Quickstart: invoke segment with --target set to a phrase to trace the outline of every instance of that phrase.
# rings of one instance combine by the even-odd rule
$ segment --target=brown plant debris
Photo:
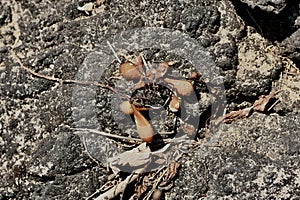
[[[227,123],[231,123],[239,119],[245,118],[250,116],[253,111],[264,112],[268,109],[269,111],[275,104],[268,106],[268,105],[270,101],[279,91],[276,92],[272,92],[268,95],[263,95],[259,96],[258,100],[256,100],[252,106],[247,108],[242,109],[237,111],[232,111],[221,117],[211,122],[216,125],[217,125],[221,123],[222,122]]]
[[[172,143],[181,142],[187,138],[195,132],[196,128],[191,125],[182,123],[182,128],[186,134],[183,138],[161,138],[162,142],[165,142],[164,146],[160,149],[152,152],[148,143],[152,143],[155,133],[151,123],[143,114],[151,109],[160,109],[166,106],[168,113],[176,118],[181,108],[181,97],[190,95],[195,91],[191,80],[178,79],[168,75],[170,62],[161,62],[155,70],[150,63],[147,63],[142,55],[138,56],[135,64],[129,61],[122,63],[114,51],[112,46],[108,43],[119,62],[119,74],[127,81],[133,81],[134,85],[133,89],[138,92],[136,96],[129,96],[121,93],[112,86],[92,81],[84,81],[67,79],[66,80],[38,73],[31,69],[23,65],[20,59],[17,60],[23,70],[36,77],[65,84],[91,85],[103,88],[111,91],[118,95],[123,100],[119,108],[121,112],[132,116],[136,125],[136,131],[141,139],[121,136],[90,129],[83,129],[77,128],[72,130],[81,131],[86,131],[112,138],[130,141],[140,145],[107,160],[108,164],[115,176],[121,172],[132,172],[123,180],[108,181],[114,185],[109,184],[97,191],[102,193],[95,200],[106,199],[111,199],[116,197],[123,193],[128,185],[135,181],[143,183],[136,184],[135,193],[135,197],[139,197],[146,196],[145,199],[150,199],[152,195],[154,199],[158,199],[161,194],[162,190],[167,190],[171,188],[173,184],[172,179],[177,175],[180,164],[178,162],[169,160],[168,156],[170,152],[166,152]],[[169,167],[160,174],[160,176],[150,180],[149,176],[152,176],[154,171],[158,169],[164,169],[166,165]],[[166,90],[164,94],[165,100],[160,96],[155,96],[161,90]],[[90,7],[81,7],[81,11],[90,12]],[[191,79],[196,79],[199,74],[193,73]],[[153,103],[151,98],[161,99]],[[158,87],[163,83],[167,87]],[[150,183],[153,188],[149,189]]]
[[[270,93],[269,95],[263,95],[259,96],[259,99],[254,102],[253,106],[253,110],[263,112],[266,110],[266,107],[270,100],[270,99],[274,97],[276,93],[272,93],[274,92]]]
[[[252,107],[248,108],[247,108],[240,110],[236,111],[232,111],[232,112],[226,114],[224,120],[225,123],[230,123],[238,119],[240,119],[245,118],[249,116],[251,111],[252,111]]]
[[[171,181],[176,175],[178,172],[178,168],[179,170],[180,164],[177,162],[172,162],[168,164],[167,172],[163,180],[159,185],[160,188],[165,188]]]

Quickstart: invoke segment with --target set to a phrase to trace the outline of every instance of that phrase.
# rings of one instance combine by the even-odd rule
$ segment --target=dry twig
[[[57,82],[61,84],[75,84],[87,86],[93,85],[94,86],[99,87],[110,90],[111,91],[123,97],[128,99],[129,97],[128,95],[122,94],[117,91],[112,87],[108,85],[100,83],[93,81],[86,81],[67,79],[63,79],[57,78],[53,76],[50,76],[35,72],[35,71],[23,65],[23,64],[18,56],[14,53],[13,54],[21,68],[27,72],[28,73],[36,77],[44,79],[51,81]],[[117,57],[116,57],[117,59],[119,58]]]
[[[122,139],[131,141],[142,142],[142,139],[136,138],[127,137],[123,136],[115,135],[108,133],[102,132],[104,131],[99,131],[95,129],[79,128],[71,128],[71,130],[80,131],[86,131],[92,133],[93,133],[104,136],[113,138],[118,139]]]

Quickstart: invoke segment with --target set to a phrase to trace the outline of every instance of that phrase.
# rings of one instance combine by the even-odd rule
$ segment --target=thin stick
[[[248,9],[246,7],[246,10],[248,14],[253,21],[257,26],[258,27],[261,34],[263,34],[262,28],[261,28],[252,15]]]
[[[166,173],[167,171],[167,169],[165,169],[161,175],[157,180],[151,189],[145,197],[146,200],[149,200],[151,196],[157,187],[158,185],[159,184]]]
[[[142,139],[136,138],[131,138],[123,136],[115,135],[108,133],[107,133],[93,129],[79,128],[71,128],[72,130],[81,131],[87,131],[91,133],[94,133],[100,135],[114,138],[119,139],[131,140],[139,142],[143,142]]]
[[[280,100],[276,100],[269,108],[267,111],[268,113],[279,101],[280,103]]]
[[[78,128],[70,128],[71,130],[80,131],[86,131],[91,133],[95,133],[96,134],[113,138],[120,139],[135,141],[139,142],[143,142],[143,140],[138,138],[132,138],[123,136],[115,135],[96,130],[96,129]],[[189,140],[185,135],[178,138],[162,139],[156,141],[160,141],[166,143],[187,142],[185,141]]]
[[[109,41],[107,41],[108,46],[109,46],[113,53],[116,58],[120,64],[122,63],[115,51]]]
[[[86,200],[90,200],[91,199],[97,194],[101,192],[101,190],[109,190],[107,188],[107,184],[108,186],[110,182],[106,182],[105,184],[98,189],[92,194],[84,199]],[[111,188],[113,187],[108,187]]]
[[[113,88],[107,85],[92,81],[83,81],[77,80],[65,79],[56,78],[52,76],[44,75],[36,72],[31,69],[28,68],[22,65],[21,66],[22,68],[34,76],[48,80],[57,82],[62,83],[75,83],[81,85],[93,85],[99,87],[105,88],[110,90],[116,92]]]
[[[86,151],[89,157],[96,163],[100,166],[101,166],[101,165],[98,160],[95,159],[91,154],[87,147],[86,142],[85,136],[83,136],[82,140],[83,138],[83,144]]]
[[[140,54],[140,55],[145,66],[148,71],[150,69],[145,59],[144,58],[143,54]]]
[[[66,79],[66,80],[58,78],[56,78],[53,76],[44,75],[36,72],[33,70],[29,68],[24,66],[19,57],[13,52],[11,52],[14,56],[15,60],[16,59],[20,66],[22,68],[27,72],[39,78],[42,78],[51,81],[58,82],[62,84],[64,83],[67,84],[74,84],[85,85],[87,86],[92,85],[110,90],[121,96],[122,96],[127,99],[131,97],[130,96],[123,94],[122,94],[117,91],[112,87],[104,84],[92,81],[85,81]]]

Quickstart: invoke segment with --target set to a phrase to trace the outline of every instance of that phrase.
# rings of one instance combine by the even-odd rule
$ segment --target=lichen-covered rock
[[[279,57],[273,54],[268,49],[269,44],[262,38],[257,34],[252,34],[251,36],[245,37],[243,41],[239,45],[239,54],[238,52],[239,59],[239,63],[237,68],[236,77],[235,89],[241,93],[241,96],[248,97],[255,97],[261,94],[266,93],[270,91],[272,85],[272,81],[278,79],[283,66],[282,62]]]

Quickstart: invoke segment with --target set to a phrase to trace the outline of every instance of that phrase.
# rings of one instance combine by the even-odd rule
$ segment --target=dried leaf
[[[147,190],[147,186],[146,186],[142,184],[143,185],[139,185],[135,187],[135,192],[137,196],[137,198],[140,198]]]
[[[134,117],[137,129],[137,131],[139,135],[142,140],[149,143],[153,141],[153,137],[154,133],[153,128],[152,129],[151,125],[147,119],[137,110],[135,106],[132,106],[133,110]]]
[[[147,143],[142,143],[142,144],[135,148],[129,151],[127,151],[114,157],[108,159],[109,167],[113,170],[114,174],[116,174],[120,171],[130,171],[137,168],[142,168],[149,163],[151,159],[150,155],[151,151],[149,147],[145,144]]]
[[[135,188],[135,192],[137,196],[137,198],[139,198],[146,192],[148,188],[147,185],[149,185],[150,181],[148,177],[149,176],[143,176],[145,177],[141,177],[141,179],[136,183]]]
[[[221,122],[230,123],[238,119],[248,117],[251,113],[252,110],[257,111],[264,112],[266,109],[267,105],[269,102],[279,91],[278,91],[274,93],[273,92],[268,95],[263,95],[259,96],[259,99],[254,102],[253,106],[243,109],[244,110],[233,111],[229,113],[222,117],[220,117],[210,122],[213,123],[216,125],[220,124]]]

